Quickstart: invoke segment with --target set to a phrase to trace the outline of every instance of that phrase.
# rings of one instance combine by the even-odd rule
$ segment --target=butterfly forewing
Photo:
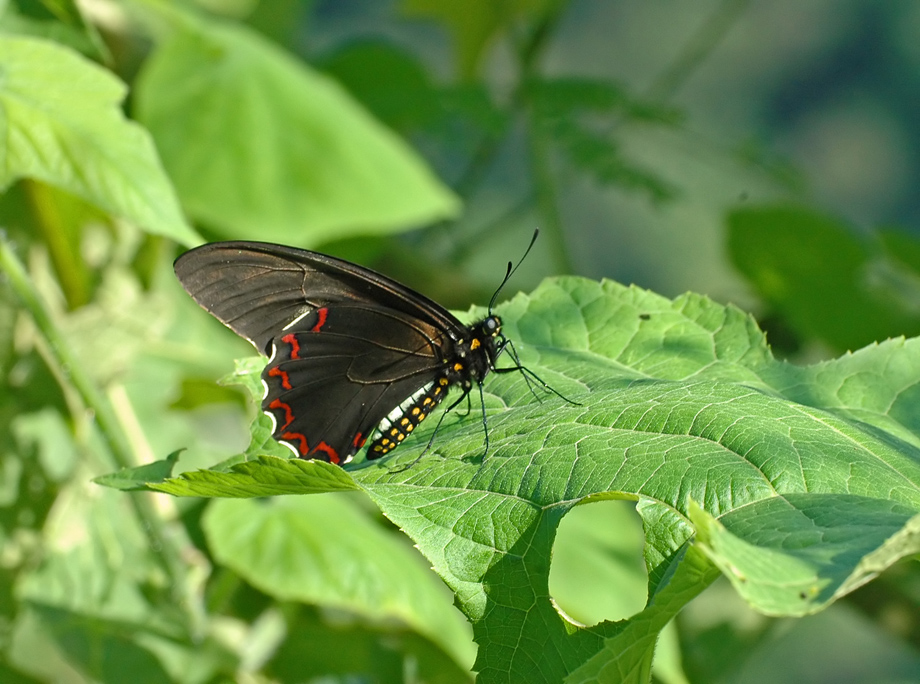
[[[274,244],[253,242],[219,242],[201,246],[180,256],[174,264],[176,275],[188,293],[204,308],[238,334],[252,342],[261,353],[270,354],[270,341],[286,326],[309,311],[339,304],[371,303],[380,308],[402,313],[452,335],[463,336],[464,327],[455,317],[432,300],[389,278],[346,261],[318,253]]]

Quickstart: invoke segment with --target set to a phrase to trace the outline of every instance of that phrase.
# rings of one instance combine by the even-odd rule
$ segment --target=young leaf
[[[728,245],[732,261],[773,308],[781,314],[802,338],[818,338],[838,350],[852,350],[876,340],[903,334],[914,335],[920,333],[920,318],[916,311],[915,300],[903,296],[904,286],[885,277],[884,271],[891,268],[876,257],[867,241],[838,219],[800,208],[779,206],[741,209],[731,213],[728,222]],[[909,250],[901,246],[899,253],[908,254],[917,249]]]

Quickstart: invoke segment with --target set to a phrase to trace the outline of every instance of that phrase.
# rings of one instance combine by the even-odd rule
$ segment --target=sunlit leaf
[[[4,36],[0,38],[0,103],[3,111],[0,121],[3,143],[0,147],[0,188],[22,178],[38,180],[67,191],[116,216],[131,220],[146,230],[189,244],[199,240],[183,218],[168,178],[164,173],[149,135],[143,128],[125,118],[119,106],[126,95],[126,86],[110,73],[70,50],[42,40]]]

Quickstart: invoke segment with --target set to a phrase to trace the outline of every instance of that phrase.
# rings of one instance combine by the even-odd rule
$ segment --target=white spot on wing
[[[296,447],[292,444],[284,440],[275,440],[279,443],[286,447],[290,449],[294,455],[296,457],[300,458],[301,456],[299,452]]]
[[[284,326],[282,330],[287,330],[294,326],[305,317],[312,313],[314,309],[307,309],[302,313],[294,319],[291,322]]]
[[[272,425],[271,433],[274,434],[277,429],[278,425],[277,426],[277,421],[273,413],[269,411],[263,411],[264,414],[270,418]]]

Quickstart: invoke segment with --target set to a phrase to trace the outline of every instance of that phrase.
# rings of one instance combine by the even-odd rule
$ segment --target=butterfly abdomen
[[[384,456],[401,443],[434,409],[446,396],[450,383],[447,377],[442,377],[423,389],[419,394],[408,399],[381,422],[377,430],[378,434],[368,449],[367,458],[371,460]]]

